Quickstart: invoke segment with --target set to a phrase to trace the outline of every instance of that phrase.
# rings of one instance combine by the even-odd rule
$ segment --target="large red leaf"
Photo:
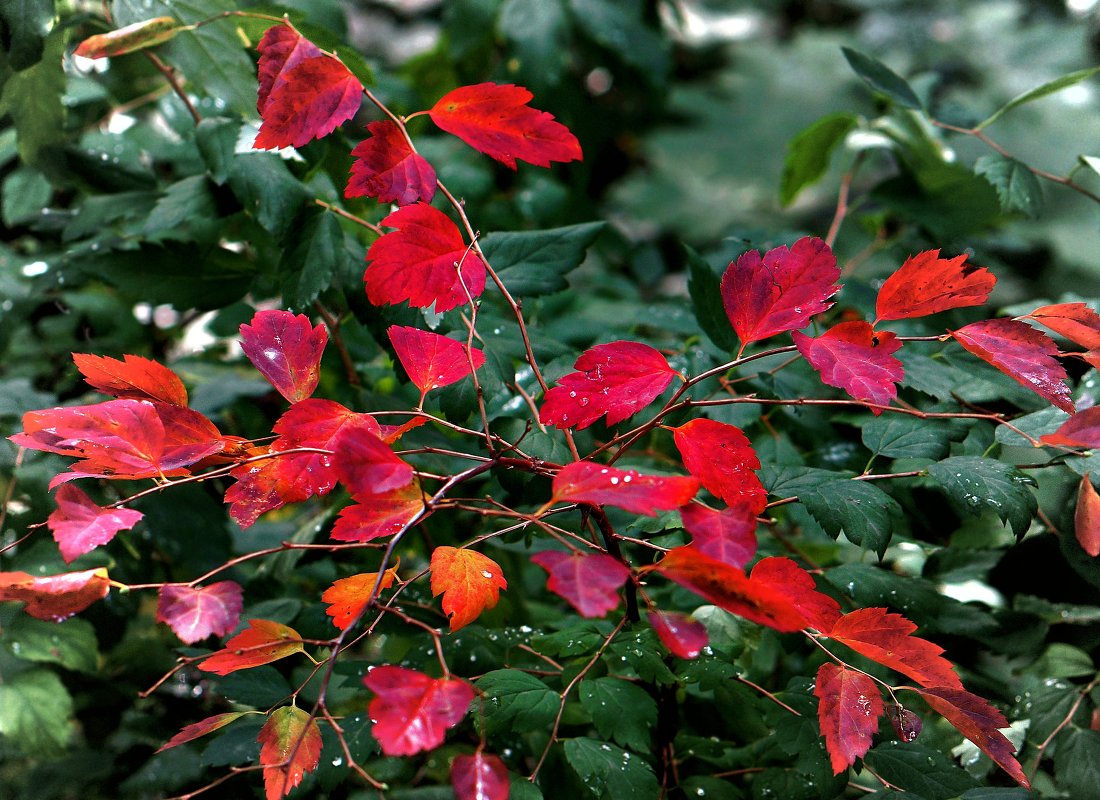
[[[322,601],[329,605],[325,613],[333,618],[333,623],[339,630],[344,630],[358,617],[368,602],[377,582],[379,591],[390,588],[398,578],[395,566],[386,570],[379,583],[377,572],[359,574],[336,580],[322,595]]]
[[[781,557],[769,557],[761,560],[754,566],[751,575],[751,580],[755,583],[767,584],[790,600],[802,615],[808,625],[819,631],[829,631],[841,616],[840,604],[831,597],[817,590],[813,577],[789,558]]]
[[[229,474],[237,480],[226,491],[224,499],[230,506],[229,513],[232,519],[242,528],[248,528],[264,513],[281,507],[287,503],[289,498],[299,493],[284,477],[279,467],[278,457],[265,460],[252,462],[234,468]]]
[[[296,403],[309,397],[316,388],[319,378],[320,361],[328,338],[327,329],[322,325],[312,326],[306,316],[279,310],[258,311],[249,324],[242,324],[240,328],[242,350],[253,364],[289,402]]]
[[[569,602],[582,617],[601,617],[618,606],[620,601],[619,590],[630,577],[630,570],[620,561],[608,555],[600,553],[583,554],[579,552],[543,551],[532,554],[530,560],[550,573],[547,588]]]
[[[435,679],[421,672],[396,666],[387,665],[373,668],[363,679],[365,686],[377,695],[369,704],[369,714],[374,723],[371,733],[379,743],[384,754],[390,756],[406,756],[433,749],[443,742],[447,730],[461,721],[475,695],[473,687],[464,680],[449,678]]]
[[[789,249],[783,246],[770,250],[762,258],[758,251],[749,250],[728,266],[722,278],[720,288],[724,307],[743,349],[748,344],[782,332],[801,329],[807,325],[811,317],[828,309],[832,304],[829,300],[841,287],[834,282],[841,276],[835,257],[827,244],[822,239],[806,237],[799,240]]]
[[[1072,414],[1075,409],[1066,380],[1066,371],[1054,357],[1058,354],[1058,348],[1050,337],[1024,322],[1002,318],[976,322],[952,332],[952,336],[967,350],[998,369],[1024,386],[1034,391],[1057,407]]]
[[[266,800],[279,800],[300,784],[305,773],[314,770],[317,766],[322,748],[322,739],[318,725],[307,711],[293,706],[283,706],[272,712],[256,739],[261,745],[259,763],[263,766]]]
[[[257,111],[262,114],[272,91],[275,87],[286,82],[285,73],[292,69],[304,60],[323,56],[323,52],[288,23],[269,27],[256,47],[260,54],[258,66],[258,92]]]
[[[217,651],[198,664],[200,669],[220,675],[226,675],[237,670],[257,667],[303,651],[303,643],[297,631],[283,624],[263,619],[250,619],[248,628],[230,639],[222,650]]]
[[[409,142],[397,124],[389,120],[373,121],[367,126],[371,136],[358,144],[350,154],[356,158],[352,165],[345,194],[348,198],[364,196],[376,197],[379,202],[406,205],[419,201],[431,202],[436,190],[436,173],[429,162],[413,150]]]
[[[57,509],[49,515],[47,523],[66,563],[70,563],[78,557],[111,541],[118,532],[132,528],[144,515],[139,511],[122,508],[101,508],[84,492],[72,484],[65,484],[58,489],[56,496]]]
[[[937,249],[922,252],[907,259],[902,266],[885,281],[879,291],[876,303],[876,322],[881,321],[924,316],[950,309],[981,305],[985,302],[994,286],[996,279],[987,269],[966,263],[967,255],[942,260]]]
[[[418,482],[414,480],[405,486],[364,498],[366,502],[350,505],[341,511],[331,531],[331,538],[337,541],[352,542],[365,542],[394,535],[399,532],[424,510],[423,496]]]
[[[356,499],[362,502],[367,498],[406,486],[412,482],[415,474],[413,468],[397,456],[381,439],[365,427],[352,427],[342,431],[337,435],[333,444],[335,463],[339,479]]]
[[[897,384],[904,376],[902,363],[891,354],[901,348],[901,342],[893,332],[875,332],[869,323],[857,320],[839,323],[815,339],[799,332],[792,333],[794,342],[800,352],[819,374],[824,383],[844,390],[855,399],[887,406],[897,395]],[[871,408],[872,413],[877,416],[883,412],[881,408]]]
[[[483,83],[455,89],[443,96],[429,111],[432,120],[442,129],[458,137],[472,147],[516,170],[516,159],[547,168],[553,162],[567,162],[584,158],[576,137],[550,114],[527,106],[533,95],[525,88],[508,84]]]
[[[960,689],[962,685],[950,662],[942,657],[942,648],[927,640],[912,635],[917,626],[901,615],[890,613],[885,608],[862,608],[848,613],[839,618],[829,630],[823,632],[829,637],[846,645],[860,654],[911,678],[924,686],[950,687]]]
[[[423,203],[416,203],[399,209],[382,220],[383,225],[397,229],[378,238],[367,252],[368,265],[364,277],[368,298],[374,305],[397,304],[407,300],[412,307],[428,307],[434,305],[435,311],[441,313],[462,305],[479,296],[484,289],[486,270],[484,262],[465,242],[458,228],[443,212]]]
[[[1100,349],[1100,315],[1084,303],[1074,302],[1040,307],[1026,316],[1034,320],[1088,350]]]
[[[507,583],[498,564],[486,556],[473,550],[456,548],[448,546],[437,546],[432,553],[430,561],[431,574],[430,583],[433,597],[442,594],[442,607],[450,622],[450,628],[453,633],[476,619],[483,610],[493,608],[499,600],[499,591],[507,589]]]
[[[757,545],[756,532],[756,515],[746,505],[738,505],[721,511],[717,511],[701,504],[688,504],[679,509],[684,528],[692,536],[692,545],[712,558],[739,568],[744,567],[755,555]]]
[[[213,635],[224,636],[231,632],[238,625],[243,599],[241,585],[227,579],[201,588],[178,584],[166,584],[159,592],[156,617],[156,621],[166,623],[185,644],[192,644]]]
[[[510,789],[509,773],[503,761],[497,755],[487,754],[479,750],[472,755],[460,755],[455,757],[451,769],[451,783],[455,793],[456,800],[508,800]]]
[[[1041,436],[1040,439],[1044,444],[1092,448],[1100,447],[1100,406],[1092,406],[1069,417],[1054,433]]]
[[[18,601],[26,603],[24,611],[31,616],[42,620],[59,622],[83,610],[96,601],[106,596],[110,586],[107,570],[103,568],[46,576],[33,576],[25,572],[0,572],[0,601]]]
[[[693,477],[643,475],[633,470],[622,470],[587,461],[578,461],[564,466],[555,476],[552,483],[553,502],[572,502],[596,505],[608,504],[639,514],[654,516],[658,510],[671,510],[687,504],[698,491],[699,481]]]
[[[651,611],[646,615],[662,643],[676,657],[684,659],[694,659],[701,653],[708,641],[707,629],[701,623],[686,615],[678,612]]]
[[[867,674],[824,662],[817,672],[814,693],[819,698],[818,711],[819,725],[825,740],[834,774],[845,772],[857,759],[865,755],[870,747],[884,708],[879,688]]]
[[[465,344],[448,337],[415,328],[393,325],[387,331],[398,358],[413,384],[420,390],[422,399],[430,390],[452,384],[472,374],[471,365],[474,371],[484,364],[485,357],[483,352],[475,348],[467,349]]]
[[[238,712],[227,712],[211,716],[192,724],[186,726],[157,750],[157,753],[194,740],[222,728],[243,716],[254,712],[240,711]]]
[[[1100,556],[1100,495],[1093,486],[1088,472],[1082,478],[1077,497],[1077,503],[1075,513],[1075,532],[1076,538],[1084,551],[1093,557]]]
[[[157,362],[136,355],[124,355],[122,361],[109,357],[102,357],[88,354],[72,353],[74,362],[88,384],[101,392],[119,398],[157,401],[186,407],[188,400],[187,391],[178,375],[171,370]]]
[[[673,430],[675,443],[687,470],[701,482],[704,488],[730,505],[744,506],[753,514],[760,514],[765,508],[767,493],[754,471],[761,467],[759,459],[746,436],[736,426],[698,417]]]

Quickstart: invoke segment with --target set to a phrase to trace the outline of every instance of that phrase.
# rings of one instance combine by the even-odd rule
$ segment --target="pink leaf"
[[[460,755],[455,757],[451,769],[451,781],[456,800],[508,800],[510,789],[509,773],[506,766],[498,756],[484,753],[480,750],[471,755]]]
[[[630,571],[623,563],[608,555],[600,553],[582,554],[578,552],[542,551],[531,555],[530,560],[550,573],[547,588],[565,599],[584,617],[601,617],[618,606],[620,600],[618,591],[630,576]]]
[[[59,487],[55,498],[58,508],[50,514],[47,523],[66,563],[70,563],[78,557],[111,541],[118,532],[130,529],[145,516],[139,511],[122,508],[101,508],[84,492],[71,483]]]
[[[362,679],[365,686],[377,695],[370,703],[368,711],[374,723],[372,733],[386,756],[406,756],[433,749],[443,743],[447,730],[461,721],[475,695],[472,686],[464,680],[445,678],[434,679],[423,673],[402,667],[386,665],[374,668]]]
[[[753,557],[756,551],[757,541],[755,533],[757,516],[746,506],[739,505],[718,512],[704,505],[692,503],[681,507],[680,513],[684,528],[692,536],[692,545],[714,559],[739,567],[744,567]]]
[[[192,644],[213,635],[225,636],[237,627],[242,606],[242,589],[236,582],[228,580],[201,587],[172,584],[165,585],[159,592],[156,620],[166,623],[185,644]]]
[[[850,321],[837,324],[819,337],[813,338],[796,331],[792,337],[799,351],[819,374],[824,383],[844,390],[855,399],[887,406],[897,395],[896,383],[903,379],[903,364],[891,354],[901,348],[901,343],[893,332],[875,332],[869,323],[862,321]],[[872,414],[880,415],[883,409],[871,408]]]
[[[880,689],[868,675],[830,663],[823,663],[817,673],[813,695],[819,698],[818,717],[821,730],[824,736],[834,774],[845,772],[857,759],[865,755],[872,743],[872,738],[878,729],[878,721],[884,710]]]
[[[467,355],[466,344],[444,336],[412,327],[405,327],[393,325],[387,331],[399,360],[412,382],[423,395],[434,389],[452,384],[472,374],[471,362],[475,370],[485,363],[484,352],[472,347]]]
[[[350,178],[345,191],[345,197],[371,196],[377,198],[380,203],[393,203],[407,205],[418,201],[431,202],[436,190],[436,174],[430,163],[413,150],[399,127],[391,120],[369,122],[367,127],[371,137],[360,142],[350,153],[357,160],[352,164]]]
[[[343,431],[335,438],[334,445],[337,474],[340,480],[357,499],[364,498],[401,488],[411,483],[414,477],[414,469],[401,459],[383,442],[366,428],[358,427]]]
[[[646,615],[662,643],[675,656],[682,659],[695,659],[708,643],[708,635],[705,627],[699,622],[684,614],[676,612],[651,611]]]
[[[675,443],[689,472],[698,479],[706,489],[729,505],[742,505],[754,514],[760,514],[765,509],[767,493],[754,471],[761,467],[759,459],[746,436],[735,426],[703,418],[697,418],[673,430]]]
[[[643,475],[633,470],[622,470],[587,461],[579,461],[563,466],[552,481],[553,498],[551,502],[572,502],[596,505],[609,504],[640,515],[655,516],[658,510],[671,510],[687,504],[698,491],[699,482],[693,477]]]
[[[307,317],[280,310],[259,311],[249,324],[241,325],[241,347],[250,361],[289,402],[295,403],[310,397],[318,384],[321,357],[328,338],[327,329],[322,325],[312,327]]]
[[[1082,410],[1067,419],[1054,433],[1041,436],[1041,441],[1046,444],[1089,448],[1100,447],[1100,406],[1093,406]]]

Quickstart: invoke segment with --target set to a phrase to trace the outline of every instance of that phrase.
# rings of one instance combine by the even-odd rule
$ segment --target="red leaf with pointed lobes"
[[[1084,303],[1076,302],[1043,306],[1025,316],[1034,320],[1088,350],[1100,349],[1100,315]]]
[[[322,594],[322,601],[329,605],[325,613],[333,618],[333,624],[340,630],[346,629],[359,615],[370,599],[378,578],[378,572],[359,574],[337,580]],[[390,588],[398,578],[396,565],[385,571],[378,586],[379,591]]]
[[[1041,436],[1040,440],[1045,444],[1092,448],[1100,447],[1100,406],[1093,406],[1082,410],[1067,419],[1054,433]]]
[[[102,357],[89,354],[73,353],[72,359],[88,384],[99,391],[121,399],[151,400],[185,407],[188,402],[187,391],[178,375],[168,368],[152,360],[133,355],[124,355],[122,361],[109,357]]]
[[[951,309],[981,305],[985,303],[996,282],[996,277],[985,268],[966,263],[967,254],[948,259],[939,258],[940,249],[922,252],[907,259],[902,266],[885,281],[879,291],[876,303],[876,322],[924,316]]]
[[[340,481],[359,502],[369,502],[371,496],[398,489],[411,483],[415,476],[413,468],[401,459],[383,442],[366,428],[356,427],[340,432],[333,444],[337,475]]]
[[[229,515],[242,528],[247,528],[254,524],[260,515],[283,506],[288,502],[287,498],[298,494],[283,476],[275,457],[270,459],[243,464],[229,472],[237,481],[226,490],[224,501],[230,504]]]
[[[552,483],[553,498],[551,502],[572,502],[596,505],[609,504],[641,515],[654,516],[658,510],[671,510],[687,504],[698,491],[699,481],[693,477],[643,475],[633,470],[622,470],[587,461],[578,461],[564,466],[555,476]]]
[[[456,800],[508,800],[510,789],[509,773],[506,766],[498,756],[484,753],[480,750],[471,755],[460,755],[455,757],[451,769],[451,783],[455,793]]]
[[[464,680],[449,678],[435,679],[421,672],[396,666],[388,665],[372,668],[363,679],[365,686],[377,695],[370,703],[368,711],[373,723],[372,734],[388,757],[411,755],[438,747],[444,740],[447,730],[461,721],[475,695],[473,687]]]
[[[1075,514],[1075,534],[1078,542],[1086,553],[1093,558],[1100,556],[1100,495],[1093,486],[1088,472],[1082,478],[1079,489]]]
[[[741,343],[741,351],[749,343],[767,338],[776,334],[806,327],[811,317],[833,306],[829,299],[841,289],[835,282],[841,276],[835,257],[827,244],[819,238],[803,237],[789,249],[783,246],[770,250],[762,258],[758,251],[749,250],[728,266],[722,277],[720,289],[725,310]]]
[[[323,742],[317,722],[305,710],[292,706],[284,706],[274,710],[256,738],[261,745],[259,763],[263,766],[266,800],[279,800],[300,784],[305,773],[313,771],[319,762]]]
[[[678,374],[659,351],[645,344],[627,341],[618,341],[599,345],[584,352],[573,365],[578,371],[564,375],[546,394],[540,417],[541,422],[563,429],[570,428],[585,429],[606,413],[608,425],[613,425],[633,415],[654,400]]]
[[[118,532],[130,529],[145,516],[139,511],[123,508],[100,508],[85,492],[70,484],[59,487],[56,496],[57,509],[50,514],[47,523],[66,563],[70,563],[78,557],[111,541]]]
[[[250,627],[230,639],[222,650],[217,651],[198,664],[200,669],[220,675],[226,675],[238,670],[264,665],[302,651],[304,647],[299,634],[288,626],[269,620],[253,619],[248,621]]]
[[[467,349],[466,344],[438,334],[413,328],[393,325],[387,331],[398,358],[413,384],[419,389],[422,397],[432,390],[452,384],[472,374],[471,363],[474,371],[484,364],[485,357],[483,352],[475,348]]]
[[[813,577],[789,558],[781,557],[770,557],[761,560],[752,568],[751,581],[768,585],[790,600],[802,615],[808,626],[822,632],[831,629],[841,615],[839,603],[831,597],[817,590]]]
[[[703,418],[697,418],[673,430],[675,443],[687,470],[701,482],[704,488],[731,506],[744,506],[755,515],[761,513],[766,505],[767,493],[754,471],[762,466],[745,433],[735,426]]]
[[[549,573],[547,588],[570,603],[582,617],[601,618],[620,603],[619,590],[630,577],[630,571],[623,563],[608,555],[600,553],[584,554],[578,552],[542,551],[532,555],[529,559]]]
[[[429,111],[432,120],[442,129],[456,136],[475,149],[515,170],[516,159],[547,168],[553,162],[568,162],[582,159],[583,155],[577,138],[549,113],[532,108],[526,104],[534,97],[526,88],[508,84],[484,83],[456,88],[443,96]]]
[[[1049,337],[1026,323],[1011,319],[992,319],[971,324],[950,333],[964,348],[1066,412],[1073,414],[1075,409],[1066,380],[1066,371],[1054,357],[1058,354],[1058,348]]]
[[[892,705],[887,708],[887,715],[899,738],[906,743],[910,743],[918,738],[923,726],[921,719],[917,714],[899,705]]]
[[[430,562],[431,574],[430,583],[433,597],[442,594],[442,607],[450,622],[450,629],[453,633],[476,619],[483,610],[493,608],[499,600],[499,592],[508,588],[500,567],[495,561],[476,551],[445,546],[437,546],[432,553]]]
[[[241,586],[233,581],[227,580],[201,587],[194,587],[176,584],[167,584],[159,591],[156,620],[167,624],[185,644],[192,644],[213,635],[224,636],[236,628],[239,621],[243,598]]]
[[[754,557],[757,547],[756,530],[756,515],[746,505],[738,505],[718,512],[704,505],[692,503],[681,507],[680,513],[684,528],[692,536],[692,545],[712,558],[739,568],[743,567]]]
[[[74,55],[90,59],[98,59],[127,54],[158,45],[171,39],[180,32],[193,29],[192,25],[185,25],[173,17],[161,16],[133,23],[124,27],[101,34],[94,35],[82,41],[74,51]]]
[[[163,751],[194,740],[222,728],[249,713],[243,712],[227,712],[211,716],[183,728],[155,752],[159,753]]]
[[[382,220],[382,225],[398,229],[378,238],[370,247],[367,254],[368,265],[364,275],[368,299],[373,305],[396,304],[406,301],[413,307],[422,308],[434,305],[435,311],[441,313],[465,304],[482,293],[485,283],[486,267],[479,255],[467,246],[459,230],[446,214],[424,203],[416,203],[399,209]]]
[[[46,576],[33,576],[25,572],[0,572],[0,601],[18,601],[26,603],[24,610],[28,615],[44,621],[60,622],[85,609],[108,594],[110,583],[107,571],[104,567],[97,569]]]
[[[418,481],[414,480],[406,486],[366,497],[366,502],[350,505],[341,511],[331,531],[331,538],[337,541],[352,542],[365,542],[394,535],[403,529],[424,510],[424,501]]]
[[[817,372],[825,384],[842,389],[855,399],[888,406],[897,394],[897,383],[904,377],[903,364],[891,354],[901,348],[901,343],[893,332],[875,332],[869,323],[860,320],[838,323],[819,337],[813,338],[798,332],[791,334],[799,351]],[[870,408],[876,417],[882,413],[882,408]]]
[[[682,659],[695,659],[708,644],[708,635],[705,626],[687,615],[678,612],[650,611],[646,615],[663,645],[675,656]]]
[[[392,203],[406,205],[419,201],[431,202],[436,190],[436,173],[428,161],[414,151],[397,124],[388,120],[370,122],[367,127],[371,136],[358,144],[350,154],[357,159],[352,165],[349,180],[344,194],[348,198],[364,196],[376,197],[380,203]]]
[[[817,672],[814,695],[819,698],[818,717],[821,731],[824,736],[834,774],[845,772],[857,759],[865,755],[872,743],[872,738],[878,727],[878,719],[885,710],[880,691],[869,675],[825,662]]]
[[[259,311],[249,324],[242,324],[240,328],[242,350],[253,364],[276,389],[292,404],[310,397],[318,383],[321,357],[328,338],[327,329],[322,325],[312,327],[307,317],[280,310]]]
[[[267,29],[257,47],[260,56],[258,66],[258,91],[257,112],[262,114],[272,91],[275,87],[286,82],[285,74],[304,60],[322,56],[324,52],[288,24],[278,24]]]

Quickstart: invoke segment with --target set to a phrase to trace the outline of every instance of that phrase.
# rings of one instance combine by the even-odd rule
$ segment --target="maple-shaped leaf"
[[[1100,315],[1084,303],[1076,302],[1043,306],[1025,316],[1036,321],[1073,342],[1089,350],[1100,348]]]
[[[380,203],[392,203],[406,205],[419,201],[431,202],[436,190],[436,174],[431,164],[414,150],[399,126],[390,120],[370,122],[367,127],[371,136],[358,144],[350,153],[355,159],[351,167],[349,180],[345,190],[345,198],[365,196],[376,197]]]
[[[272,712],[256,739],[261,745],[259,763],[263,766],[266,800],[279,800],[300,784],[305,773],[313,771],[317,766],[322,748],[322,739],[318,725],[308,712],[293,706],[283,706]]]
[[[924,686],[962,688],[962,684],[951,663],[941,655],[943,650],[932,642],[912,635],[917,626],[903,616],[889,612],[884,608],[861,608],[843,615],[824,633],[829,637],[844,644],[862,655],[909,677]]]
[[[598,553],[565,552],[549,550],[535,553],[530,557],[531,561],[549,572],[547,588],[570,603],[582,617],[601,618],[620,603],[619,590],[630,577],[630,571],[626,565],[609,555]]]
[[[430,563],[431,574],[430,583],[433,597],[442,594],[442,607],[450,622],[450,630],[454,632],[475,620],[484,610],[493,608],[499,600],[499,591],[507,589],[507,583],[498,564],[487,556],[472,550],[438,545],[432,552]]]
[[[386,330],[399,360],[413,384],[420,390],[422,403],[425,395],[433,389],[443,387],[461,380],[469,375],[484,364],[485,354],[476,348],[467,349],[466,344],[441,335],[415,328],[395,325]]]
[[[457,755],[452,763],[450,777],[456,800],[508,800],[510,789],[509,773],[503,761],[497,755],[487,754],[479,750],[472,755]]]
[[[887,406],[897,395],[897,384],[904,377],[903,364],[892,355],[903,345],[893,332],[875,332],[869,323],[859,320],[838,323],[816,339],[799,332],[791,334],[799,351],[817,372],[824,383],[842,389],[855,399]],[[882,408],[870,408],[876,417],[882,413]]]
[[[996,277],[985,268],[966,263],[967,254],[948,259],[939,258],[940,249],[922,252],[907,259],[902,266],[885,281],[879,291],[876,302],[876,322],[924,316],[950,309],[981,305],[986,301],[996,282]]]
[[[1076,539],[1086,553],[1093,558],[1100,556],[1100,496],[1091,483],[1089,472],[1082,477],[1078,493],[1074,521]]]
[[[259,619],[250,619],[248,628],[230,639],[222,650],[217,651],[198,664],[200,669],[220,675],[225,675],[238,670],[264,665],[302,651],[304,647],[300,635],[290,627],[274,621]]]
[[[188,402],[187,391],[178,375],[168,368],[155,361],[134,355],[124,355],[122,361],[109,357],[102,357],[89,354],[73,353],[72,359],[88,384],[99,391],[120,399],[151,400],[185,407]]]
[[[1066,380],[1067,376],[1065,369],[1055,358],[1059,349],[1050,337],[1026,323],[1017,320],[1000,318],[973,323],[950,333],[964,348],[1066,412],[1073,414],[1075,409]]]
[[[258,311],[249,324],[241,324],[240,329],[242,350],[257,369],[289,402],[295,403],[310,397],[318,383],[321,357],[328,338],[327,329],[322,325],[312,326],[305,315],[296,315],[280,310]]]
[[[359,615],[368,602],[377,582],[379,591],[390,588],[397,579],[397,566],[385,570],[379,583],[378,572],[363,573],[336,580],[321,596],[322,601],[329,605],[325,613],[331,617],[334,625],[341,630],[346,629]]]
[[[342,510],[334,524],[330,535],[333,540],[346,542],[365,542],[394,535],[402,530],[424,511],[423,496],[418,482],[414,480],[405,486],[365,498],[365,502],[351,505]]]
[[[1091,448],[1100,447],[1100,406],[1091,406],[1069,417],[1054,433],[1042,435],[1040,439],[1044,444]]]
[[[242,528],[248,528],[264,513],[281,507],[288,502],[287,498],[298,494],[298,490],[288,483],[280,470],[277,457],[265,460],[249,462],[234,469],[229,474],[237,480],[227,490],[224,497],[225,502],[230,504],[229,515]]]
[[[475,149],[515,170],[517,159],[542,167],[548,167],[553,162],[566,162],[583,159],[581,148],[575,136],[549,113],[532,108],[527,105],[534,95],[523,87],[507,84],[484,83],[456,88],[445,95],[428,111],[432,119],[441,129],[456,136]]]
[[[606,413],[608,425],[613,425],[633,415],[654,400],[678,374],[659,351],[645,344],[627,341],[618,341],[595,346],[584,352],[574,364],[575,372],[564,375],[546,394],[540,417],[540,422],[563,429],[570,428],[585,429]]]
[[[987,755],[1024,788],[1030,788],[1030,784],[1015,756],[1015,747],[998,728],[1008,728],[1008,723],[1003,714],[982,698],[960,688],[938,686],[915,689],[930,707],[944,717],[961,733]]]
[[[887,715],[895,731],[901,741],[908,743],[916,740],[922,730],[923,724],[919,715],[899,705],[890,705],[887,709]]]
[[[622,470],[587,461],[577,461],[564,466],[555,476],[552,483],[553,502],[571,502],[595,505],[609,504],[641,515],[654,516],[658,510],[671,510],[687,504],[698,491],[699,481],[693,477],[643,475],[633,470]]]
[[[757,544],[756,533],[756,514],[745,505],[737,505],[719,512],[704,505],[692,503],[681,507],[680,513],[684,529],[692,536],[692,545],[713,558],[736,567],[744,567],[755,555]]]
[[[166,584],[159,592],[156,616],[156,621],[166,623],[185,644],[192,644],[213,635],[224,636],[231,632],[238,625],[243,599],[241,586],[233,581],[227,580],[201,587],[194,587],[178,584]]]
[[[111,541],[118,532],[132,528],[144,515],[139,511],[122,508],[106,508],[98,506],[86,493],[71,484],[65,484],[58,489],[55,499],[58,508],[49,515],[47,523],[66,563],[70,563],[78,557]]]
[[[878,721],[885,709],[879,688],[867,674],[825,662],[817,671],[814,695],[819,698],[818,711],[819,725],[825,740],[834,774],[845,772],[857,759],[865,755],[872,743],[872,737],[878,729]]]
[[[414,478],[414,469],[401,459],[377,436],[364,427],[353,427],[339,432],[333,443],[334,455],[338,478],[358,501],[364,502],[364,498],[398,489],[411,483]]]
[[[760,468],[760,462],[748,439],[740,429],[732,425],[704,418],[696,418],[673,430],[675,443],[687,470],[701,482],[704,488],[731,506],[742,505],[754,514],[760,514],[765,508],[767,493],[754,471]]]
[[[753,582],[767,584],[789,599],[802,615],[809,626],[819,631],[830,630],[841,616],[840,604],[831,597],[817,590],[813,577],[789,558],[781,557],[769,557],[761,560],[752,568],[751,578]]]
[[[841,287],[834,282],[841,276],[835,257],[827,244],[817,237],[804,237],[789,248],[783,246],[770,250],[762,258],[758,251],[749,250],[727,267],[721,280],[720,291],[727,315],[741,343],[741,352],[747,344],[782,332],[801,329],[807,325],[811,317],[832,307],[830,299]]]
[[[433,678],[421,672],[397,666],[387,665],[371,669],[363,679],[365,686],[377,695],[369,704],[368,712],[373,722],[372,735],[379,743],[384,754],[388,756],[406,756],[433,749],[443,742],[447,730],[461,721],[475,695],[473,687],[464,680],[449,678]]]
[[[686,614],[666,611],[649,611],[646,616],[663,645],[675,656],[682,659],[695,659],[708,643],[708,634],[704,625]]]
[[[161,16],[137,22],[102,34],[93,35],[82,41],[74,51],[74,55],[90,59],[107,58],[139,51],[166,42],[182,31],[191,30],[195,26],[185,25],[174,17]]]
[[[159,753],[163,751],[197,739],[222,728],[251,712],[242,711],[217,714],[183,727],[177,734],[170,739],[155,752]]]
[[[18,601],[26,603],[24,610],[27,614],[38,619],[55,622],[60,622],[81,611],[107,595],[110,585],[107,571],[104,567],[90,570],[45,576],[34,576],[24,572],[0,572],[0,601]]]
[[[384,218],[381,225],[398,229],[378,237],[367,252],[368,265],[364,275],[368,299],[373,305],[396,304],[406,301],[413,307],[423,308],[433,306],[438,314],[463,305],[482,294],[485,285],[486,267],[479,255],[466,244],[457,226],[441,211],[424,203],[416,203],[401,208]]]

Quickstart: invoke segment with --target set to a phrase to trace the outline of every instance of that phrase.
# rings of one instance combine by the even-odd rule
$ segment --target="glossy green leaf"
[[[3,626],[3,635],[0,640],[13,655],[26,661],[55,663],[72,670],[93,673],[98,669],[99,653],[94,627],[86,619],[72,618],[60,623],[44,621],[19,613]]]
[[[949,423],[899,414],[886,414],[863,423],[861,427],[861,437],[864,445],[876,455],[891,458],[924,458],[937,459],[946,455],[950,441],[961,438],[963,431]]]
[[[515,670],[506,669],[491,671],[480,678],[476,684],[479,691],[483,693],[484,725],[487,732],[491,733],[509,729],[518,730],[540,730],[552,723],[559,710],[560,697],[537,677]]]
[[[800,132],[788,143],[780,185],[780,204],[785,207],[790,205],[802,189],[818,181],[825,173],[828,168],[833,151],[858,124],[858,119],[854,114],[838,113],[821,118]]]
[[[284,301],[292,310],[307,311],[309,306],[332,282],[346,256],[343,230],[334,213],[323,211],[311,216],[292,239],[292,245],[285,250],[280,266]]]
[[[176,229],[180,226],[216,221],[217,215],[216,204],[205,175],[197,175],[185,178],[171,185],[166,189],[149,214],[144,225],[144,233],[151,238],[156,239],[167,237],[176,238]]]
[[[1017,96],[1004,105],[975,127],[980,130],[996,121],[1006,113],[1017,107],[1049,95],[1087,79],[1100,72],[1100,67],[1093,67],[1072,72],[1040,85]]]
[[[44,40],[52,28],[55,12],[55,0],[6,0],[0,6],[0,21],[6,29],[4,37],[7,48],[7,60],[12,69],[20,71],[36,65],[43,58]]]
[[[880,61],[863,53],[848,47],[842,47],[841,49],[847,61],[856,74],[874,90],[886,96],[897,105],[914,110],[921,110],[923,105],[907,81]]]
[[[688,288],[697,322],[702,329],[718,347],[731,353],[736,351],[739,344],[724,308],[720,290],[721,276],[700,256],[686,244],[683,248],[688,268]]]
[[[658,796],[659,786],[650,764],[640,755],[630,753],[610,744],[586,737],[567,740],[564,745],[565,759],[592,796],[599,798],[606,797],[610,800],[639,800],[643,798],[654,798]]]
[[[842,532],[849,541],[866,549],[876,552],[881,558],[889,544],[893,528],[893,518],[901,515],[901,509],[895,500],[872,483],[865,481],[842,480],[820,483],[799,493],[799,498],[817,522],[834,538]]]
[[[975,516],[987,511],[993,511],[1005,524],[1010,524],[1017,537],[1022,537],[1026,532],[1037,510],[1037,501],[1030,487],[1034,485],[1034,480],[1025,473],[1006,463],[987,458],[972,456],[956,456],[928,466],[928,474],[941,485],[958,507]]]
[[[957,766],[946,756],[938,751],[913,743],[903,743],[892,741],[880,744],[867,753],[864,760],[885,779],[903,790],[910,791],[928,800],[950,800],[962,792],[976,787],[977,783],[968,773]]]
[[[585,257],[586,251],[596,239],[605,226],[604,222],[594,222],[538,231],[522,232],[501,231],[487,234],[481,243],[487,258],[511,293],[518,297],[550,294],[567,288],[566,275],[581,264]]]
[[[996,190],[1002,209],[1007,213],[1020,212],[1029,217],[1037,217],[1043,205],[1042,190],[1037,177],[1027,166],[1015,159],[996,153],[981,156],[975,163],[975,173],[985,178]]]
[[[1095,796],[1097,788],[1100,784],[1100,731],[1088,729],[1080,729],[1072,731],[1064,741],[1060,743],[1055,753],[1055,773],[1058,779],[1058,783],[1070,796],[1083,798]]]
[[[640,687],[617,678],[606,677],[581,681],[579,688],[579,696],[582,706],[592,717],[593,723],[601,737],[640,753],[650,751],[651,733],[657,722],[657,705],[651,696]]]

